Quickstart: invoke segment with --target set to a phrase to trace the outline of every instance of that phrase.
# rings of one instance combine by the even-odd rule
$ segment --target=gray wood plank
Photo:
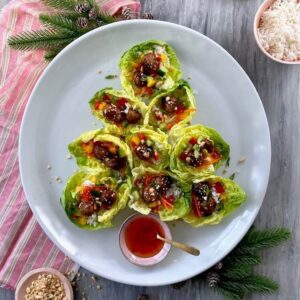
[[[293,239],[284,245],[263,253],[263,264],[256,269],[261,273],[270,276],[280,283],[281,289],[279,295],[267,296],[253,296],[248,299],[262,299],[295,300],[300,299],[300,290],[298,286],[300,279],[300,223],[298,215],[300,208],[298,197],[300,193],[300,160],[298,154],[300,147],[300,66],[285,66],[274,62],[267,58],[260,52],[255,43],[252,31],[253,18],[261,0],[171,0],[142,0],[144,11],[151,11],[156,19],[169,21],[187,26],[205,34],[223,46],[228,52],[232,54],[246,71],[256,87],[262,99],[269,121],[272,143],[272,163],[270,181],[266,197],[261,210],[255,222],[258,228],[267,228],[275,226],[287,226],[293,230]],[[96,285],[88,271],[80,270],[88,275],[78,282],[78,291],[76,291],[76,299],[82,299],[82,292],[86,293],[88,299],[136,299],[139,293],[146,293],[153,299],[165,300],[172,299],[209,299],[214,300],[223,299],[197,280],[191,280],[179,291],[175,290],[170,287],[144,288],[118,284],[102,278],[98,279]],[[9,300],[14,298],[12,292],[0,289],[0,299]],[[96,287],[97,283],[103,287],[99,292]]]

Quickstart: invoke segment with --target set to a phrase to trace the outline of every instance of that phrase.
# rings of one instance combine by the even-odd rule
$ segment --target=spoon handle
[[[186,252],[195,256],[199,256],[200,254],[200,250],[196,248],[183,243],[181,243],[171,240],[164,238],[159,235],[157,235],[157,239],[161,240],[172,245],[173,246],[182,250]]]

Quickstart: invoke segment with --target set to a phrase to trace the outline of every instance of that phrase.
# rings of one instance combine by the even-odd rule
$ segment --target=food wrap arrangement
[[[104,128],[86,132],[69,144],[69,151],[75,158],[80,170],[70,177],[62,194],[61,203],[69,219],[82,229],[97,230],[113,226],[113,219],[117,213],[128,205],[132,209],[144,215],[152,213],[158,215],[162,221],[171,221],[181,219],[195,227],[217,224],[246,200],[246,193],[232,180],[215,175],[215,171],[229,159],[230,147],[217,131],[199,124],[191,126],[191,121],[196,109],[194,92],[187,82],[181,79],[181,67],[175,52],[165,41],[150,40],[134,46],[123,54],[120,61],[122,91],[106,88],[96,92],[89,102],[91,113],[104,124]]]

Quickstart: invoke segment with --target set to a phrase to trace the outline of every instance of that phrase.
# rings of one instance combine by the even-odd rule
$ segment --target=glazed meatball
[[[181,159],[188,165],[193,167],[197,167],[201,164],[203,160],[200,152],[199,157],[196,158],[193,150],[189,150],[191,151],[187,151],[183,152],[183,155],[181,155]]]
[[[152,147],[145,144],[140,144],[135,150],[135,152],[139,159],[147,161],[151,160],[153,158],[154,152]]]
[[[94,202],[92,201],[88,201],[90,202],[80,202],[79,206],[78,207],[80,211],[83,215],[89,216],[93,214],[95,211],[94,206]]]
[[[204,142],[204,146],[203,144],[202,148],[207,150],[209,153],[213,152],[214,147],[214,143],[210,140],[208,139],[206,139],[201,142]]]
[[[111,207],[115,202],[117,198],[117,196],[116,192],[109,188],[106,188],[101,195],[100,200],[103,208],[106,209],[110,209]]]
[[[104,109],[103,113],[106,119],[112,122],[116,123],[120,123],[122,121],[122,117],[121,110],[115,105],[110,103],[109,105],[108,103]]]
[[[149,186],[144,187],[142,192],[142,196],[143,200],[147,203],[150,203],[156,201],[160,197],[159,193],[153,186],[149,185]]]
[[[102,160],[110,155],[110,153],[108,149],[106,148],[108,147],[104,147],[101,142],[96,142],[95,144],[94,142],[94,147],[93,151],[96,158]]]
[[[134,82],[137,87],[145,87],[147,85],[147,81],[145,75],[141,72],[136,72],[134,75]]]
[[[164,110],[169,113],[173,113],[177,111],[178,101],[175,97],[171,96],[166,96],[161,99],[161,105]]]
[[[209,185],[208,183],[204,182],[199,182],[195,184],[194,183],[192,190],[195,195],[201,198],[208,196],[209,190],[210,190]]]
[[[172,180],[171,177],[164,175],[159,175],[155,177],[152,182],[153,185],[158,192],[162,194],[166,193],[169,188],[170,188],[172,184]]]
[[[143,58],[142,63],[143,71],[148,75],[150,75],[158,71],[159,67],[159,63],[156,58],[154,54],[152,53],[147,53]]]
[[[138,110],[131,108],[130,107],[125,117],[126,121],[130,124],[134,124],[138,122],[141,118],[141,114]]]

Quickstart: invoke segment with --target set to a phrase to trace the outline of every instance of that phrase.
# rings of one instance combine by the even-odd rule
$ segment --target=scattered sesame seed
[[[96,73],[101,74],[103,72],[100,70]]]
[[[69,154],[67,154],[66,158],[67,156],[67,159],[72,159],[72,156]]]
[[[49,165],[47,165],[47,169],[50,170],[51,168],[51,166]]]
[[[247,158],[243,156],[242,155],[238,161],[239,164],[244,163],[246,159]]]
[[[99,290],[103,288],[99,285],[96,286],[96,288]]]
[[[97,126],[97,123],[95,122],[92,124],[95,126]]]
[[[96,281],[97,279],[93,274],[91,277],[92,280]]]
[[[187,77],[188,80],[191,80],[191,77]]]
[[[227,169],[224,169],[222,172],[222,174],[226,174],[227,173]]]

